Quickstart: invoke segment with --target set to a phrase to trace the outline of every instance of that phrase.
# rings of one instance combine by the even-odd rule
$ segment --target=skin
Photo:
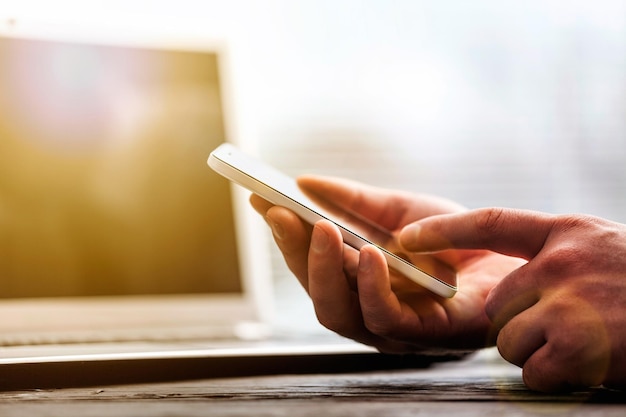
[[[579,215],[552,215],[536,212],[495,208],[468,210],[450,201],[430,196],[376,188],[340,179],[308,176],[299,178],[300,187],[314,198],[330,200],[337,206],[354,211],[393,232],[398,246],[411,261],[435,273],[443,263],[457,272],[459,292],[449,300],[435,295],[388,269],[382,253],[374,246],[366,246],[359,252],[344,245],[337,227],[323,220],[312,227],[303,222],[291,211],[271,204],[257,196],[251,196],[251,204],[267,221],[287,264],[311,297],[319,321],[333,331],[388,353],[469,351],[496,344],[505,359],[523,368],[523,380],[530,389],[549,392],[601,385],[623,388],[626,383],[626,271],[626,226],[598,218]]]
[[[523,378],[528,387],[541,391],[560,391],[602,385],[624,388],[626,380],[626,226],[603,219],[584,215],[552,215],[536,212],[496,208],[488,208],[450,215],[435,216],[407,226],[400,234],[400,241],[407,250],[418,252],[435,252],[451,249],[483,249],[525,259],[529,262],[505,276],[491,291],[485,302],[485,310],[498,332],[497,345],[502,357],[523,368]]]
[[[427,352],[437,353],[470,351],[495,344],[495,332],[483,308],[489,291],[501,278],[523,263],[519,259],[481,250],[457,251],[443,251],[434,255],[405,254],[411,261],[435,273],[442,263],[456,271],[461,287],[457,295],[449,299],[437,296],[388,268],[382,253],[374,246],[366,246],[359,252],[345,245],[336,226],[327,221],[320,221],[313,228],[286,208],[275,206],[257,196],[251,196],[251,203],[272,228],[275,240],[291,270],[311,297],[319,322],[339,334],[390,353]],[[299,184],[304,191],[317,198],[323,196],[336,205],[356,212],[396,234],[406,225],[435,214],[464,212],[463,207],[444,199],[375,188],[349,181],[316,177],[300,177]]]

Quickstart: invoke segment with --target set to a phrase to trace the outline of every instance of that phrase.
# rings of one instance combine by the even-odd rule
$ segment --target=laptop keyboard
[[[0,346],[12,346],[58,344],[93,343],[128,342],[142,341],[151,342],[165,342],[211,340],[224,340],[241,338],[231,326],[213,327],[201,326],[197,327],[137,329],[111,329],[92,331],[61,331],[47,332],[43,331],[37,332],[12,333],[0,335]]]

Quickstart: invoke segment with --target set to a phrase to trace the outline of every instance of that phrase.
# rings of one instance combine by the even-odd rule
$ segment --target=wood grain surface
[[[529,391],[523,384],[520,370],[500,360],[490,351],[462,361],[437,364],[427,369],[399,370],[333,374],[281,375],[211,379],[162,383],[48,390],[15,391],[0,393],[0,412],[1,416],[158,416],[205,416],[210,415],[233,416],[422,416],[435,415],[458,416],[517,416],[527,415],[548,416],[561,415],[584,416],[622,416],[626,414],[626,397],[624,393],[600,388],[565,394],[542,394]]]

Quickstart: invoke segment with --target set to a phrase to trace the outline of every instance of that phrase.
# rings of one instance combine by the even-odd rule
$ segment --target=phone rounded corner
[[[413,280],[435,294],[444,298],[453,298],[458,291],[458,287],[444,282],[437,278],[423,272],[422,273],[428,277],[426,278],[422,277],[422,279],[418,280]]]
[[[458,287],[454,286],[450,286],[446,284],[440,290],[436,292],[439,295],[445,298],[452,298],[456,295],[458,291]]]

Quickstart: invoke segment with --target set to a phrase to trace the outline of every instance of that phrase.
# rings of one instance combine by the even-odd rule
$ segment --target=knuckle
[[[322,302],[314,300],[314,309],[318,322],[323,326],[330,330],[347,337],[352,336],[357,326],[358,319],[357,321],[353,314],[353,310],[348,308],[347,310],[337,311],[334,307]]]
[[[343,320],[341,320],[335,315],[329,313],[326,309],[314,302],[314,308],[316,317],[319,323],[325,327],[329,329],[334,331],[338,331],[342,328],[342,324]]]
[[[582,273],[582,269],[593,265],[593,259],[590,259],[593,255],[586,250],[574,244],[564,243],[544,254],[541,260],[541,269],[544,274],[549,277],[563,276],[568,278],[570,272]]]
[[[365,319],[364,324],[368,331],[378,336],[385,338],[390,338],[394,332],[393,327],[390,322],[385,320],[379,319]]]
[[[565,362],[562,361],[558,351],[549,343],[542,349],[546,351],[536,357],[537,353],[525,363],[523,365],[523,381],[530,389],[543,392],[559,392],[567,389],[570,378],[568,366],[563,366]]]
[[[589,215],[578,215],[567,214],[563,215],[556,216],[556,223],[560,228],[564,232],[575,229],[583,229],[601,227],[603,221],[599,218],[594,217]]]
[[[555,276],[580,275],[593,272],[599,261],[606,268],[617,268],[621,269],[622,259],[615,255],[615,244],[623,248],[624,230],[616,227],[613,223],[592,216],[580,215],[560,215],[555,222],[555,228],[558,232],[558,237],[549,244],[535,260],[543,272],[547,273],[551,278]]]
[[[519,366],[524,365],[518,359],[513,350],[516,346],[516,344],[512,342],[512,337],[507,331],[508,327],[503,327],[498,334],[497,339],[496,346],[501,356],[506,360],[514,364]]]
[[[330,330],[340,334],[344,334],[345,325],[342,321],[330,316],[316,311],[316,316],[319,323],[323,326]]]
[[[543,392],[550,392],[559,391],[563,385],[561,376],[550,367],[542,363],[537,364],[533,363],[531,364],[525,364],[523,367],[522,377],[525,385],[532,390]]]
[[[576,363],[575,361],[580,359],[578,354],[579,346],[577,343],[573,343],[569,338],[559,337],[551,337],[546,344],[546,358],[552,361],[556,361],[556,360],[571,364]]]
[[[476,228],[478,232],[484,235],[491,235],[495,233],[500,233],[504,215],[504,209],[502,208],[492,207],[494,208],[489,208],[483,209],[479,211],[475,221]]]
[[[485,312],[490,320],[494,321],[494,320],[499,312],[501,302],[500,300],[499,287],[495,286],[489,293],[485,301],[484,308]]]

